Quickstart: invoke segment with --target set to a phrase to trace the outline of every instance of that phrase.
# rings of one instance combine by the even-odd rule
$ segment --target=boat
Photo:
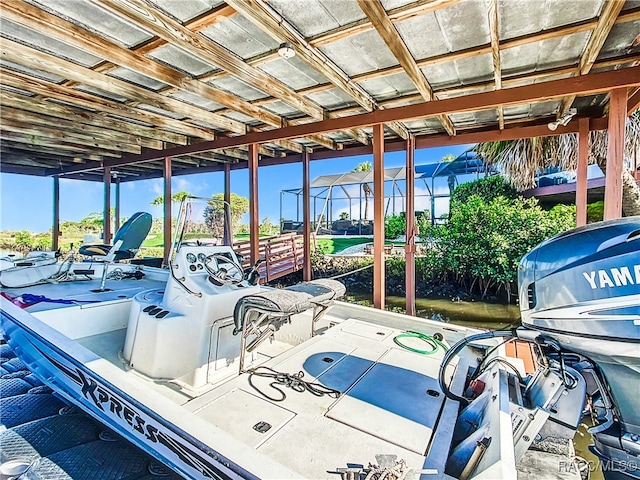
[[[640,387],[640,217],[604,222],[572,230],[539,245],[523,259],[518,277],[523,326],[506,330],[483,331],[342,302],[344,287],[337,280],[319,279],[280,289],[259,285],[260,264],[245,268],[231,246],[224,244],[229,223],[228,204],[210,199],[186,198],[181,207],[168,269],[115,261],[114,254],[122,245],[102,249],[102,254],[69,264],[66,277],[29,278],[29,287],[2,287],[0,325],[5,339],[23,363],[57,393],[186,478],[358,479],[441,478],[471,479],[556,478],[579,478],[574,460],[559,456],[552,463],[533,460],[534,467],[522,470],[522,461],[547,442],[570,442],[588,406],[595,421],[593,450],[607,463],[606,474],[638,478],[640,415],[636,400]],[[522,360],[506,356],[507,342],[527,342],[537,354],[535,371],[525,372]]]

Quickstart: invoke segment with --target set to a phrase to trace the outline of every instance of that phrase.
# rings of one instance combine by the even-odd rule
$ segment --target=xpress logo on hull
[[[99,410],[113,421],[124,421],[136,432],[151,444],[162,444],[174,454],[183,463],[199,472],[202,477],[218,480],[230,477],[217,468],[212,462],[216,462],[229,468],[230,463],[211,451],[204,455],[187,447],[182,439],[168,431],[160,425],[156,426],[152,425],[149,418],[145,419],[143,414],[135,409],[124,400],[89,376],[76,366],[69,367],[55,359],[46,352],[34,345],[34,348],[77,385],[79,389],[76,391],[89,400]]]
[[[619,268],[602,269],[589,272],[583,272],[583,276],[587,281],[592,289],[612,287],[618,287],[630,285],[640,285],[640,264],[636,264],[631,267],[624,266]]]

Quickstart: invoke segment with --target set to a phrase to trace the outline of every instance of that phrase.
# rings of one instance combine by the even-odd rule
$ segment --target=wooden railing
[[[304,266],[304,236],[292,233],[277,236],[263,237],[259,238],[259,258],[264,259],[265,263],[260,267],[261,283],[265,283],[299,270]],[[250,241],[235,242],[233,246],[236,253],[243,257],[242,266],[246,268],[251,266],[250,257]]]

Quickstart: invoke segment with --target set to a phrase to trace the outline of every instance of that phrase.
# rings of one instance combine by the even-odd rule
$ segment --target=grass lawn
[[[317,238],[316,243],[320,251],[329,254],[338,253],[347,248],[356,245],[373,242],[371,238],[363,237],[346,237],[344,238],[338,237],[332,238]]]

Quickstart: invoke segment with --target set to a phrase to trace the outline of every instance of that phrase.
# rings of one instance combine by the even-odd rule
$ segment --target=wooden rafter
[[[520,46],[569,35],[576,33],[593,30],[597,25],[598,19],[587,21],[516,37],[501,41],[499,45],[500,51]],[[422,59],[416,61],[417,67],[422,68],[453,62],[492,53],[491,43]],[[356,75],[351,78],[354,82],[359,83],[376,78],[395,75],[404,71],[402,66],[398,65]],[[621,13],[614,23],[618,24],[640,20],[640,8],[635,8]],[[326,83],[298,91],[305,95],[321,92],[333,88],[332,84]],[[271,102],[273,99],[263,99],[253,103],[261,105]],[[256,61],[249,59],[247,63],[254,65]],[[221,74],[212,74],[206,78],[212,78]]]
[[[629,96],[627,103],[627,114],[630,115],[640,107],[640,88],[636,88],[631,90],[632,93]]]
[[[89,69],[51,55],[33,49],[7,39],[4,39],[0,47],[2,58],[31,68],[44,68],[48,71],[57,75],[121,96],[134,99],[152,106],[209,123],[219,128],[241,134],[246,132],[246,126],[242,123],[210,112],[206,110],[169,97],[165,97],[149,90],[115,78],[95,72]]]
[[[86,142],[80,143],[73,139],[51,138],[45,138],[27,133],[11,132],[0,128],[0,139],[14,143],[23,144],[24,150],[30,150],[39,151],[43,153],[62,154],[62,151],[73,152],[75,156],[82,156],[89,153],[100,156],[117,157],[122,155],[113,148],[104,149],[97,146],[86,145]]]
[[[129,50],[47,12],[20,1],[2,0],[3,16],[19,24],[73,45],[106,60],[92,70],[106,74],[122,66],[172,86],[160,92],[164,95],[177,91],[184,91],[221,104],[233,110],[273,126],[279,127],[286,124],[286,120],[281,117],[229,93],[223,91],[145,56],[168,43],[165,39],[156,38],[133,50]],[[185,27],[198,32],[215,24],[236,12],[230,6],[222,6],[196,19],[186,22]],[[328,140],[320,143],[328,148],[334,148],[333,143]],[[294,145],[292,151],[299,151]]]
[[[437,100],[432,89],[424,75],[416,63],[413,57],[391,21],[379,0],[358,0],[358,4],[373,24],[380,35],[423,97],[427,101]],[[445,115],[440,115],[438,118],[449,135],[455,135],[455,129],[450,119]]]
[[[498,7],[497,0],[487,0],[487,6],[489,29],[491,42],[492,58],[494,70],[495,89],[502,89],[501,59],[500,57],[499,38],[498,13]],[[504,114],[503,109],[500,105],[497,110],[498,112],[499,128],[504,129]]]
[[[90,126],[61,117],[53,117],[9,107],[3,98],[2,119],[3,126],[10,122],[14,122],[29,126],[38,125],[44,127],[49,127],[53,126],[74,133],[81,135],[115,141],[120,143],[159,150],[164,148],[163,142],[124,132],[120,130],[104,129],[95,129]],[[3,97],[6,93],[0,93]]]
[[[101,5],[119,15],[124,16],[142,28],[149,31],[171,43],[200,58],[227,71],[253,87],[265,92],[293,106],[315,118],[324,118],[324,112],[322,108],[313,102],[297,93],[292,89],[278,82],[263,72],[248,65],[241,59],[215,43],[208,40],[205,36],[195,33],[161,12],[138,0],[95,0]]]
[[[153,128],[130,123],[131,133],[136,132],[140,135],[177,144],[187,144],[187,136],[192,136],[210,140],[214,139],[215,135],[212,131],[174,119],[124,105],[120,103],[85,93],[81,91],[41,80],[1,68],[0,73],[4,85],[10,86],[21,89],[42,97],[54,99],[83,109],[71,114],[85,123],[94,121],[87,113],[81,111],[88,109],[92,111],[153,125]],[[102,121],[111,117],[105,116],[98,120]]]
[[[162,139],[157,139],[151,136],[150,127],[142,127],[126,122],[107,117],[97,117],[91,112],[73,109],[67,106],[52,102],[42,101],[3,90],[0,94],[0,102],[2,106],[2,114],[3,120],[11,115],[11,112],[20,112],[25,117],[29,116],[33,118],[46,116],[46,122],[60,125],[71,121],[77,130],[82,129],[88,131],[87,126],[101,127],[98,129],[90,130],[96,132],[103,130],[117,139],[119,133],[136,139],[134,143],[145,147],[159,149],[164,148]]]
[[[389,10],[387,14],[390,20],[395,23],[404,21],[439,9],[448,7],[457,3],[462,0],[421,0]],[[309,39],[309,42],[312,46],[317,47],[324,45],[358,34],[373,30],[374,26],[369,18],[362,19],[315,36]]]
[[[280,127],[283,123],[282,118],[235,96],[215,88],[203,82],[196,80],[177,70],[138,53],[133,52],[117,44],[43,10],[20,1],[12,0],[0,0],[3,17],[53,38],[70,44],[92,54],[106,59],[113,64],[130,69],[141,74],[172,86],[181,91],[187,92],[218,103],[268,124]]]
[[[611,30],[616,22],[616,20],[626,0],[609,0],[604,2],[597,24],[594,28],[583,53],[578,67],[574,74],[577,75],[584,75],[590,72]],[[563,99],[561,107],[558,112],[558,118],[562,116],[571,106],[575,99],[575,95]]]
[[[560,98],[572,94],[589,95],[621,87],[627,88],[640,86],[640,67],[631,67],[623,70],[593,73],[580,78],[568,78],[549,81],[542,84],[528,85],[493,91],[462,97],[457,97],[401,107],[376,111],[348,117],[325,120],[303,125],[286,127],[266,132],[258,132],[236,137],[207,141],[187,146],[168,149],[166,154],[173,155],[193,154],[198,152],[281,139],[302,137],[311,134],[335,131],[347,128],[358,128],[374,124],[408,120],[418,118],[434,117],[447,113],[478,111],[495,108],[500,105],[513,105],[546,99]],[[150,161],[158,158],[158,153],[146,152],[138,156],[130,156],[108,162],[112,166],[131,163]],[[83,168],[92,169],[91,165]],[[102,168],[98,165],[92,168]]]
[[[332,61],[318,49],[310,45],[299,32],[266,3],[258,0],[229,0],[228,3],[268,34],[275,39],[284,39],[293,45],[298,56],[313,68],[324,75],[333,85],[338,87],[368,111],[378,108],[377,103],[364,89],[354,82]],[[403,138],[407,138],[407,131],[403,126],[394,124],[389,126]],[[354,137],[359,138],[357,132]]]

